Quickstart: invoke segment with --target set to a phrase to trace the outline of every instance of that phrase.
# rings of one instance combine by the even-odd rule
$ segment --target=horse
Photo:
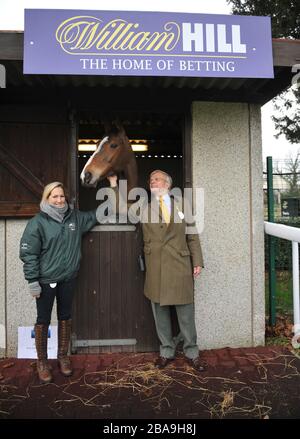
[[[127,136],[123,128],[115,126],[110,131],[98,144],[96,150],[88,160],[83,169],[80,176],[82,185],[89,187],[96,187],[98,182],[113,174],[117,174],[120,178],[123,174],[127,182],[128,193],[133,187],[136,187],[138,178],[137,169],[137,165],[135,155],[131,147]]]

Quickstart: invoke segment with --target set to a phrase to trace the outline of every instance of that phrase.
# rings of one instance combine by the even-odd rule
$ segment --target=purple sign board
[[[271,25],[269,17],[195,14],[185,13],[104,11],[25,9],[24,55],[24,74],[51,74],[153,76],[265,78],[274,78],[273,71]]]

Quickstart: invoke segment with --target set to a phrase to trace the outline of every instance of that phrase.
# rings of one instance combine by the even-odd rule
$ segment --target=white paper
[[[35,346],[34,329],[34,325],[29,327],[18,327],[18,358],[31,359],[36,359],[37,355]],[[57,358],[57,326],[49,326],[48,335],[48,358],[53,358],[51,359]]]

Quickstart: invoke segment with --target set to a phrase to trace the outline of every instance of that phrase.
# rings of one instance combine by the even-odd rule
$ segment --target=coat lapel
[[[169,227],[170,228],[172,220],[172,211],[171,214],[171,221],[169,225],[166,224],[163,220],[161,209],[160,209],[158,200],[154,197],[151,200],[151,202],[148,207],[148,219],[151,223],[152,229],[153,227],[153,232],[159,234],[161,241],[164,241],[165,237],[168,232]]]
[[[171,211],[170,222],[168,226],[163,222],[162,213],[159,207],[159,204],[156,198],[151,199],[152,202],[148,204],[148,219],[151,223],[151,221],[159,220],[159,224],[153,224],[153,230],[160,235],[160,239],[164,241],[170,237],[174,232],[176,228],[176,223],[183,221],[179,216],[178,212],[181,210],[181,207],[177,205],[176,199],[172,195],[171,200]]]

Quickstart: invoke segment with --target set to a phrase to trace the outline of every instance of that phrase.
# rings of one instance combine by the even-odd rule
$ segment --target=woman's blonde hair
[[[65,189],[63,183],[59,182],[56,182],[58,181],[47,184],[44,188],[44,189],[41,201],[42,203],[44,202],[48,202],[48,199],[51,193],[55,188],[60,187],[63,189],[65,195],[66,197]]]

